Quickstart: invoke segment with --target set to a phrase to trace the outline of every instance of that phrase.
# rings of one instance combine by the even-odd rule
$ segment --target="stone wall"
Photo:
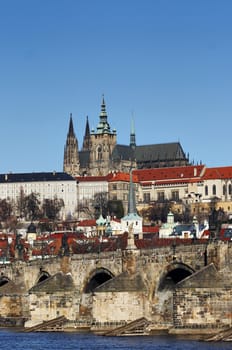
[[[137,319],[143,317],[147,317],[148,311],[148,301],[145,293],[133,292],[102,292],[93,297],[93,310],[92,314],[93,316],[93,320],[100,323],[109,322],[129,322]]]
[[[75,321],[79,312],[79,298],[72,292],[68,293],[62,292],[55,292],[51,294],[44,293],[38,294],[29,294],[30,316],[30,320],[26,322],[25,326],[30,327],[41,323],[45,321],[51,320],[60,316],[64,316],[71,321]]]
[[[232,325],[232,283],[231,270],[229,266],[225,270],[218,271],[213,263],[178,283],[173,294],[173,323],[175,328],[224,328]]]
[[[175,299],[173,323],[175,328],[190,328],[194,329],[209,328],[217,328],[232,327],[232,289],[226,288],[196,288],[190,289],[178,290],[174,295],[174,301]]]

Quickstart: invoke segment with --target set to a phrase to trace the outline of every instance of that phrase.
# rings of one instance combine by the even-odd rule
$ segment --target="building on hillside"
[[[191,216],[201,216],[202,220],[207,219],[213,207],[216,209],[222,208],[226,213],[232,213],[232,167],[228,167],[208,168],[204,165],[192,165],[188,166],[165,168],[141,169],[133,170],[133,181],[135,188],[135,192],[137,207],[139,211],[149,206],[153,203],[161,203],[171,202],[176,212],[181,213],[185,207],[189,207]],[[109,173],[107,176],[85,176],[76,178],[78,183],[79,193],[78,197],[79,203],[86,203],[86,206],[93,198],[96,193],[103,192],[107,192],[109,200],[122,201],[125,213],[128,207],[128,193],[130,181],[129,173],[118,172]]]
[[[134,170],[133,174],[137,176],[139,185],[139,202],[147,202],[168,200],[173,201],[183,200],[187,203],[209,202],[213,199],[217,199],[223,201],[232,201],[232,167],[226,167],[208,168],[204,165],[193,165],[191,166],[187,166],[171,168],[148,169]]]
[[[225,167],[220,167],[206,168],[204,173],[202,177],[202,181],[204,182],[204,188],[203,186],[202,196],[204,201],[207,201],[213,198],[222,200],[224,202],[231,201],[232,199],[232,166],[229,166]]]
[[[108,175],[108,184],[109,196],[109,200],[116,201],[122,201],[124,212],[126,212],[128,208],[128,195],[130,184],[130,173],[115,172]],[[137,203],[138,197],[138,178],[135,174],[131,175],[133,176],[132,180],[134,185],[135,197]]]
[[[93,210],[92,205],[95,195],[102,193],[106,194],[107,198],[108,196],[109,190],[108,185],[109,185],[107,176],[77,176],[76,180],[78,184],[77,190],[78,194],[78,204],[77,208],[78,214],[78,218],[91,218],[93,215]]]
[[[204,224],[199,224],[196,217],[194,215],[192,222],[188,224],[181,224],[177,222],[174,221],[174,214],[170,211],[167,216],[167,222],[162,224],[159,230],[159,238],[185,238],[198,239],[202,237],[206,231],[208,231],[209,227],[208,223],[205,219]]]
[[[18,173],[0,174],[0,199],[10,199],[13,203],[17,214],[17,203],[21,196],[27,196],[33,193],[37,194],[40,201],[42,203],[44,199],[53,199],[56,197],[63,200],[64,204],[64,208],[62,209],[60,214],[63,219],[74,216],[76,215],[77,205],[77,182],[73,177],[65,173],[59,172],[43,172],[39,173]]]
[[[202,193],[202,177],[205,171],[205,166],[201,165],[197,165],[195,166],[185,166],[170,168],[161,168],[134,170],[134,174],[138,177],[139,187],[139,196],[138,201],[144,203],[149,203],[154,201],[163,202],[167,200],[177,202],[184,199],[187,204],[193,201],[199,201]]]
[[[166,201],[172,201],[177,207],[179,203],[184,206],[188,205],[191,209],[191,215],[197,215],[208,216],[213,207],[216,209],[223,208],[226,212],[231,213],[232,211],[232,167],[226,167],[208,168],[203,165],[196,165],[194,166],[188,166],[169,168],[159,168],[134,170],[133,174],[137,176],[138,180],[138,203],[141,208],[145,205],[154,202],[163,203]]]
[[[82,176],[86,174],[94,176],[103,176],[114,171],[129,172],[131,167],[141,169],[146,168],[169,167],[181,166],[189,164],[189,160],[179,142],[159,144],[141,145],[136,145],[136,136],[134,126],[132,126],[128,145],[122,145],[117,143],[117,134],[115,129],[111,129],[108,119],[104,97],[101,106],[101,111],[98,124],[95,130],[90,131],[88,118],[87,118],[85,131],[82,148],[78,148],[78,141],[74,132],[72,114],[70,117],[69,127],[64,152],[63,171],[75,176]]]

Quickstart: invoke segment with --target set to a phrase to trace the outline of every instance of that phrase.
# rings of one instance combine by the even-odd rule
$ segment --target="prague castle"
[[[98,124],[95,130],[90,131],[88,118],[87,118],[85,131],[82,148],[79,150],[78,141],[74,131],[72,115],[70,115],[69,127],[64,152],[63,171],[73,176],[82,176],[86,175],[95,176],[103,176],[115,171],[128,172],[131,168],[142,169],[181,166],[189,165],[189,161],[179,142],[145,145],[136,145],[136,137],[133,125],[130,132],[129,145],[122,145],[117,143],[117,134],[115,129],[112,130],[108,121],[105,101],[103,96]]]

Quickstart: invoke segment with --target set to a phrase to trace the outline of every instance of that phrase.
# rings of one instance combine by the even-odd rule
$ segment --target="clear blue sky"
[[[0,136],[0,173],[13,172],[62,171],[64,146],[68,129],[69,115],[73,114],[74,128],[81,148],[86,118],[88,114],[90,126],[95,128],[99,119],[101,100],[104,93],[109,121],[112,128],[116,128],[118,143],[128,145],[132,115],[134,119],[137,145],[180,141],[185,151],[195,163],[202,161],[207,167],[232,165],[232,0],[218,0],[0,0],[0,115],[1,119]]]

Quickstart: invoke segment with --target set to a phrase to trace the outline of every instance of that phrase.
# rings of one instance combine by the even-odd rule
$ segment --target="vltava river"
[[[223,350],[232,349],[232,343],[225,343],[221,342],[215,343],[208,343],[197,341],[182,340],[169,336],[162,336],[120,337],[112,337],[96,336],[91,334],[65,333],[30,333],[16,332],[2,329],[0,332],[0,350],[10,350],[8,349],[19,350],[98,350],[116,350],[114,349],[127,350],[135,349],[142,350],[166,350],[170,349],[175,350]]]

